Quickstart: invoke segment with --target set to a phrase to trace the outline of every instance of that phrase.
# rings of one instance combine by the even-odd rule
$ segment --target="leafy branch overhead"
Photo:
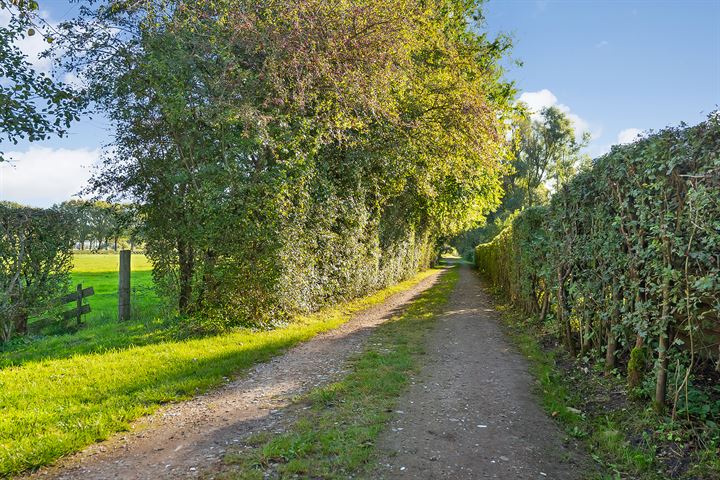
[[[2,123],[0,134],[0,161],[6,160],[2,151],[3,140],[16,144],[21,140],[26,140],[31,142],[44,140],[53,135],[64,135],[72,122],[79,120],[78,115],[87,104],[81,92],[77,92],[68,86],[35,69],[18,45],[20,41],[28,36],[39,35],[43,28],[36,25],[40,22],[37,15],[38,3],[33,1],[14,1],[0,0],[0,9],[5,10],[11,15],[7,25],[0,26],[0,75],[4,78],[0,85],[0,119]],[[54,38],[47,33],[44,38],[49,48]]]

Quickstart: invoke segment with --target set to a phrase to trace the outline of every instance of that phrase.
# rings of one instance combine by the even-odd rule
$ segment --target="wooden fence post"
[[[119,288],[118,293],[119,297],[118,306],[118,317],[119,321],[124,321],[130,319],[130,280],[131,258],[131,250],[120,250],[120,257],[119,280]]]
[[[77,309],[77,315],[76,319],[77,321],[77,325],[81,325],[82,321],[81,315],[82,317],[83,296],[83,291],[82,284],[78,284],[76,289],[77,295],[76,305]]]

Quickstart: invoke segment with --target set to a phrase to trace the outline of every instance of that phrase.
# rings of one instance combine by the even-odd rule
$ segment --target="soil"
[[[259,431],[281,431],[288,420],[287,408],[294,398],[316,387],[340,378],[349,357],[361,351],[366,340],[374,327],[396,315],[416,297],[436,282],[437,274],[425,279],[415,286],[392,296],[382,304],[372,307],[357,314],[348,322],[335,330],[317,336],[268,362],[256,366],[237,379],[214,391],[171,406],[135,423],[129,432],[119,435],[59,461],[55,466],[42,469],[28,477],[63,480],[94,479],[137,479],[194,478],[218,465],[227,449],[240,444],[249,436]]]
[[[476,479],[487,478],[510,479],[577,479],[592,471],[592,461],[582,454],[577,446],[567,441],[557,425],[541,408],[532,388],[534,381],[528,372],[528,362],[514,348],[503,332],[491,298],[483,290],[478,276],[466,265],[461,268],[460,278],[443,315],[438,320],[435,331],[429,338],[424,367],[398,405],[395,418],[380,440],[378,446],[381,456],[374,478],[411,479]]]
[[[572,444],[568,443],[556,424],[541,408],[532,390],[535,383],[528,372],[528,362],[516,351],[502,331],[490,297],[483,290],[478,277],[468,265],[462,265],[458,282],[429,339],[422,369],[398,403],[395,416],[378,443],[379,464],[371,478],[446,479],[579,479],[593,464]],[[33,474],[29,478],[76,479],[139,479],[196,478],[217,470],[226,451],[237,450],[253,432],[282,432],[293,419],[292,399],[312,389],[342,377],[348,358],[361,351],[373,328],[397,314],[438,279],[436,274],[407,291],[392,296],[388,301],[357,314],[343,326],[300,345],[266,363],[260,364],[220,389],[164,409],[136,423],[130,431],[71,456]]]

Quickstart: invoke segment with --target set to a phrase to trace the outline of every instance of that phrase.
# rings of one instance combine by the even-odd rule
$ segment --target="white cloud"
[[[549,89],[544,89],[534,92],[523,92],[520,97],[519,101],[527,104],[530,110],[535,114],[539,113],[542,108],[548,107],[557,104],[557,98]]]
[[[638,138],[643,132],[641,129],[635,128],[628,128],[620,131],[617,138],[617,142],[620,144],[624,144],[631,143],[637,140]]]
[[[7,152],[6,156],[13,161],[0,163],[0,200],[13,201],[26,205],[46,207],[69,199],[86,186],[91,174],[91,167],[97,164],[100,156],[100,150],[80,149],[55,149],[44,147],[35,147],[23,152]]]
[[[531,112],[531,118],[537,121],[540,117],[540,111],[544,108],[554,106],[564,113],[572,123],[579,139],[584,132],[590,132],[592,140],[598,138],[602,133],[602,128],[591,128],[591,124],[575,113],[566,105],[558,103],[558,99],[549,89],[543,89],[535,92],[525,92],[520,95],[519,100],[527,105]]]
[[[597,48],[602,48],[609,45],[609,43],[607,40],[603,40],[601,41],[594,46]]]

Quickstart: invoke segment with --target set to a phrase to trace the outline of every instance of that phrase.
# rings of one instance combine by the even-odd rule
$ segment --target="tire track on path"
[[[289,420],[283,409],[289,405],[294,397],[342,377],[348,357],[361,351],[373,328],[396,315],[418,296],[437,281],[440,271],[426,278],[407,290],[393,295],[384,302],[355,314],[351,320],[336,329],[319,335],[264,363],[258,365],[225,386],[187,401],[172,405],[135,423],[131,431],[90,447],[81,452],[58,461],[56,465],[42,469],[27,478],[36,479],[76,480],[81,479],[101,480],[120,479],[128,480],[178,478],[194,478],[220,462],[228,447],[239,444],[251,434],[261,431],[282,431]]]

